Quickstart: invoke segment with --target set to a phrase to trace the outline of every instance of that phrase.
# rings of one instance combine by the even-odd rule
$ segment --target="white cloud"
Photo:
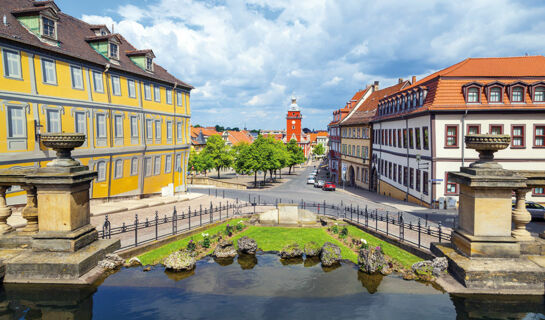
[[[393,84],[401,77],[406,79],[415,74],[420,76],[455,63],[469,56],[508,56],[530,54],[542,54],[545,50],[542,39],[545,28],[545,6],[534,1],[531,6],[521,1],[500,0],[416,1],[389,0],[371,1],[299,0],[200,1],[184,0],[148,0],[144,6],[127,5],[117,8],[115,17],[84,15],[83,20],[93,23],[115,24],[115,29],[138,48],[152,48],[157,56],[157,62],[178,78],[195,86],[191,99],[194,123],[209,125],[217,123],[228,126],[243,126],[246,117],[249,126],[259,128],[285,128],[285,115],[291,94],[295,94],[305,116],[302,126],[312,128],[324,128],[330,120],[331,112],[345,103],[355,92],[376,80],[381,81],[381,87]]]

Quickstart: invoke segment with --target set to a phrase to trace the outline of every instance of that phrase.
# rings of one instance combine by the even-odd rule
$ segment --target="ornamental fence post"
[[[438,224],[438,229],[439,243],[441,243],[442,237],[442,228],[440,220]]]
[[[421,221],[419,217],[418,222],[418,248],[420,248],[421,244]]]
[[[399,219],[400,240],[403,241],[404,241],[404,224],[402,215],[401,214]]]
[[[175,205],[174,207],[172,219],[172,233],[175,234],[177,233],[177,213]]]
[[[377,213],[378,215],[378,209],[376,209],[375,212],[375,230],[378,231],[378,218]]]
[[[222,207],[221,201],[220,203],[219,217],[219,221],[221,221]]]
[[[389,233],[389,213],[390,212],[386,211],[386,234],[388,237]]]
[[[137,247],[138,243],[138,214],[135,214],[135,223],[134,221],[135,227],[135,247]]]
[[[190,231],[191,227],[191,207],[189,207],[188,216],[188,228]]]
[[[158,212],[156,209],[155,216],[155,240],[158,240],[158,221],[159,223],[158,218]]]

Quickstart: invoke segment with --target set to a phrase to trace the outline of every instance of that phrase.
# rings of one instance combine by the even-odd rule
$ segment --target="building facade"
[[[178,191],[185,191],[185,174],[189,152],[190,92],[193,87],[177,79],[153,62],[154,56],[152,50],[138,50],[119,34],[112,34],[105,25],[91,25],[62,13],[53,1],[0,0],[0,16],[6,17],[0,27],[0,70],[3,74],[0,81],[0,167],[42,167],[55,156],[54,152],[40,145],[40,134],[46,132],[78,132],[87,135],[86,143],[72,153],[81,163],[98,172],[98,178],[92,183],[91,194],[92,198],[103,198],[156,193],[168,185]],[[10,195],[14,197],[22,194],[12,187]]]
[[[466,134],[486,133],[511,135],[512,142],[510,147],[495,154],[495,158],[505,169],[520,170],[531,168],[542,168],[545,164],[545,56],[528,56],[524,57],[468,59],[428,76],[397,93],[384,97],[379,103],[377,115],[373,121],[373,177],[378,183],[377,191],[382,194],[429,206],[456,204],[459,188],[457,184],[447,180],[448,171],[459,171],[460,166],[467,166],[478,159],[477,151],[465,147],[464,138]],[[529,192],[529,199],[544,203],[545,195],[543,188],[535,188]]]
[[[345,181],[349,186],[371,190],[376,190],[376,185],[371,183],[370,174],[371,153],[372,149],[371,136],[372,138],[372,125],[370,121],[375,115],[379,100],[384,97],[398,91],[411,84],[409,81],[404,81],[400,80],[396,85],[379,90],[379,83],[375,82],[371,87],[368,94],[361,97],[356,106],[340,123],[341,133],[341,151],[342,171],[346,172]]]

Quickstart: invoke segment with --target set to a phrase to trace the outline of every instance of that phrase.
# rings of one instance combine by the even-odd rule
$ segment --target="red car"
[[[336,185],[334,183],[330,182],[326,182],[323,186],[322,189],[325,191],[332,190],[330,191],[335,191]]]

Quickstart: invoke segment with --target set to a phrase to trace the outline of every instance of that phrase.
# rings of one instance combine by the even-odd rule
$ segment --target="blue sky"
[[[56,0],[62,11],[92,23],[115,24],[115,32],[120,32],[137,48],[152,48],[157,56],[156,61],[177,77],[195,86],[191,96],[192,108],[192,123],[268,129],[285,129],[285,115],[292,95],[296,97],[303,114],[303,127],[325,129],[333,111],[346,103],[356,91],[377,80],[382,88],[396,83],[398,78],[421,77],[470,57],[543,55],[545,47],[545,1],[532,0],[524,1],[494,0],[419,1],[393,0],[370,1],[354,0],[337,1],[333,0],[256,0],[238,1],[216,0],[96,0],[90,1]]]

